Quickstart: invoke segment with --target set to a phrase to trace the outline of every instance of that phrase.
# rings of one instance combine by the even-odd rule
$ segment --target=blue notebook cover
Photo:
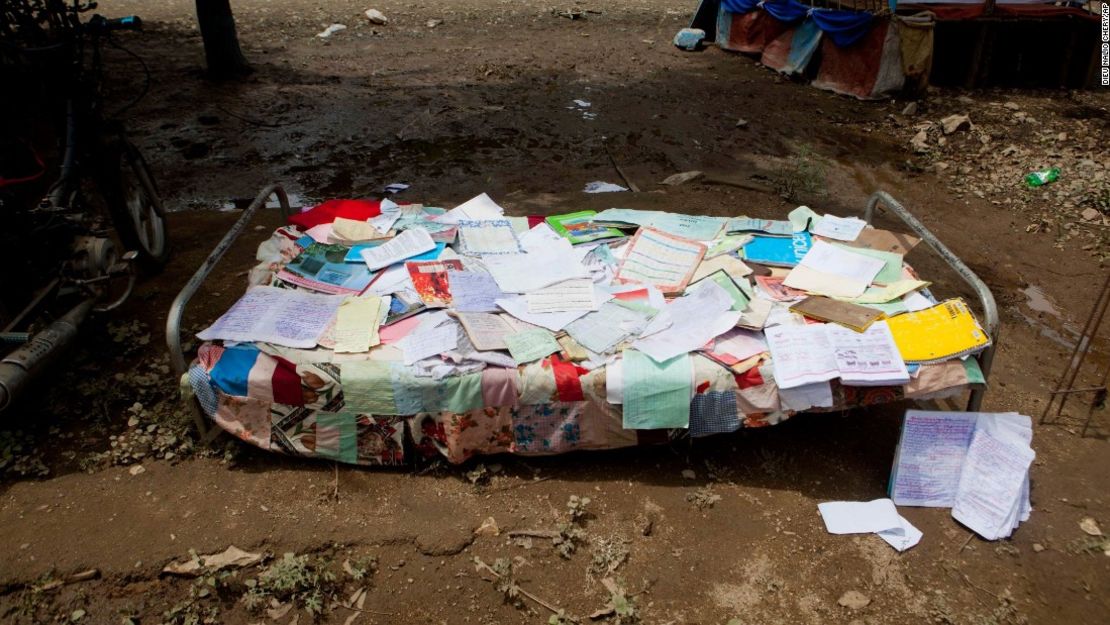
[[[809,232],[798,232],[789,237],[754,235],[753,240],[743,247],[743,258],[761,264],[791,267],[797,265],[809,250],[812,240]]]

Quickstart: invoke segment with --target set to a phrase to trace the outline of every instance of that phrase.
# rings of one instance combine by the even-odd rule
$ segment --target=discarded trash
[[[332,35],[336,33],[347,29],[347,25],[336,23],[330,25],[321,32],[316,35],[317,37],[326,39],[331,37]]]
[[[704,176],[703,172],[694,170],[671,175],[661,181],[661,184],[673,186],[681,185],[698,179]]]
[[[206,572],[212,572],[229,568],[244,568],[261,562],[263,557],[262,553],[253,553],[242,550],[232,545],[223,552],[205,555],[198,555],[194,553],[190,559],[185,561],[170,563],[163,568],[162,572],[167,574],[190,577],[196,577]]]
[[[371,23],[381,25],[387,24],[389,20],[382,12],[376,9],[368,9],[365,13],[366,17]]]
[[[587,108],[591,107],[591,103],[584,100],[576,99],[572,101],[575,105],[581,108]]]
[[[445,21],[441,19],[429,19],[426,23],[426,28],[434,28],[443,23]]]
[[[701,29],[689,28],[683,28],[674,36],[673,44],[677,47],[689,51],[699,50],[703,47],[702,43],[706,36],[705,31]]]
[[[971,123],[969,115],[955,114],[941,119],[942,130],[945,135],[949,135],[961,130],[967,130],[971,128]]]
[[[383,189],[384,191],[391,194],[395,194],[408,189],[410,185],[403,183],[393,183],[386,185]]]
[[[838,534],[875,533],[898,551],[904,551],[916,545],[922,537],[922,532],[898,514],[894,504],[890,499],[878,499],[868,502],[854,502],[842,501],[821,503],[817,505],[828,532]]]
[[[619,192],[628,191],[628,189],[622,186],[616,184],[600,181],[593,181],[586,184],[583,190],[584,193],[598,193]]]
[[[741,118],[736,121],[735,126],[735,127],[740,128],[744,128],[748,126],[749,124],[748,120],[744,119],[745,118]]]
[[[1034,188],[1046,185],[1054,182],[1058,180],[1060,172],[1060,168],[1050,168],[1045,170],[1031,172],[1025,176],[1024,180],[1028,186]]]

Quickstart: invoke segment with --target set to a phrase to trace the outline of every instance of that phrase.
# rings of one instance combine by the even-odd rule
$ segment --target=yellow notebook
[[[950,299],[924,310],[894,316],[887,321],[895,342],[904,360],[908,363],[927,363],[965,355],[978,351],[990,344],[990,339],[980,326],[963,299]]]

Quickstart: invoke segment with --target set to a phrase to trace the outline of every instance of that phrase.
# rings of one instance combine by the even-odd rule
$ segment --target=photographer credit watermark
[[[1110,86],[1110,6],[1104,1],[1101,7],[1101,43],[1100,47],[1101,65],[1101,84],[1104,86]]]

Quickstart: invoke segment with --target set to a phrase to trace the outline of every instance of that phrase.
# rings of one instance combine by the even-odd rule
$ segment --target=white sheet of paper
[[[456,349],[459,328],[456,324],[452,323],[425,330],[419,328],[399,342],[404,354],[404,364],[411,365],[418,361]]]
[[[742,361],[768,350],[767,344],[762,333],[740,328],[735,328],[717,337],[713,348],[714,352],[726,354]]]
[[[883,268],[885,264],[882,260],[846,250],[823,241],[814,241],[811,248],[796,267],[790,271],[783,283],[785,286],[827,296],[852,298],[860,296]]]
[[[593,281],[587,277],[564,281],[526,293],[525,297],[528,307],[528,311],[533,314],[570,311],[596,311],[599,305],[595,296],[595,287]]]
[[[294,348],[313,348],[334,318],[345,296],[318,294],[304,291],[265,286],[257,286],[252,288],[210,326],[196,335],[202,340],[221,340],[247,342],[266,342]]]
[[[781,325],[766,329],[765,333],[772,356],[775,381],[781,389],[787,389],[811,383],[827,381],[839,376],[839,372],[834,352],[823,324],[810,325]]]
[[[452,297],[452,308],[460,312],[496,312],[500,310],[496,304],[496,300],[506,297],[497,285],[496,281],[489,274],[467,271],[448,271],[448,280]]]
[[[906,295],[901,299],[909,312],[915,312],[927,309],[937,304],[919,292],[915,291]]]
[[[477,221],[502,218],[504,214],[504,209],[491,199],[485,192],[450,210],[435,219],[438,223],[451,224],[456,224],[461,220],[473,220]]]
[[[709,283],[695,291],[672,301],[649,323],[642,336],[633,343],[633,347],[658,362],[663,362],[681,354],[703,348],[710,340],[734,328],[742,313],[731,310],[732,300],[726,291],[714,283]]]
[[[828,381],[821,381],[779,390],[780,405],[783,410],[803,411],[813,408],[825,408],[832,407],[834,403],[831,385]]]
[[[589,277],[589,272],[571,252],[557,245],[549,249],[524,254],[484,257],[483,263],[494,278],[501,290],[507,293],[524,293],[551,285],[568,279]]]
[[[837,534],[876,533],[891,530],[902,530],[902,521],[893,502],[889,499],[885,498],[866,502],[835,501],[817,504],[828,533]]]
[[[333,223],[325,223],[323,224],[319,224],[308,229],[305,233],[317,242],[327,244],[333,232]]]
[[[999,440],[984,430],[977,430],[967,451],[951,515],[957,520],[987,540],[994,540],[1008,536],[1012,533],[1014,520],[1030,465],[1035,457],[1034,451],[1008,440]]]
[[[380,246],[361,250],[361,256],[371,270],[377,270],[411,257],[426,252],[435,248],[435,243],[428,232],[422,228],[414,228],[404,231]]]
[[[623,403],[623,360],[617,359],[606,367],[606,399],[608,403],[619,405]]]
[[[843,241],[854,241],[867,224],[864,220],[854,217],[845,218],[826,214],[810,230],[812,234]]]
[[[378,295],[386,295],[402,291],[412,291],[417,300],[419,296],[415,294],[415,287],[411,279],[411,275],[403,263],[400,263],[385,269],[379,277],[373,281],[366,291],[366,293]]]
[[[900,529],[894,529],[877,532],[878,536],[893,547],[900,552],[904,551],[918,544],[923,535],[923,533],[906,519],[900,516],[902,525]]]
[[[383,199],[380,205],[381,214],[368,220],[368,223],[380,232],[385,233],[389,231],[402,214],[400,206],[388,199]]]
[[[524,296],[516,296],[497,300],[496,303],[504,310],[515,318],[528,323],[546,328],[554,332],[562,330],[566,325],[590,312],[586,310],[577,310],[561,312],[541,313],[529,313],[527,301]],[[609,298],[608,294],[599,292],[598,297]]]
[[[554,245],[560,245],[560,241],[566,241],[566,239],[553,230],[546,222],[541,222],[529,230],[518,237],[519,242],[526,252],[539,252]]]
[[[864,332],[857,332],[851,329],[831,323],[824,326],[832,344],[841,380],[844,384],[854,386],[899,385],[908,383],[910,379],[908,371],[885,320],[873,322]]]

